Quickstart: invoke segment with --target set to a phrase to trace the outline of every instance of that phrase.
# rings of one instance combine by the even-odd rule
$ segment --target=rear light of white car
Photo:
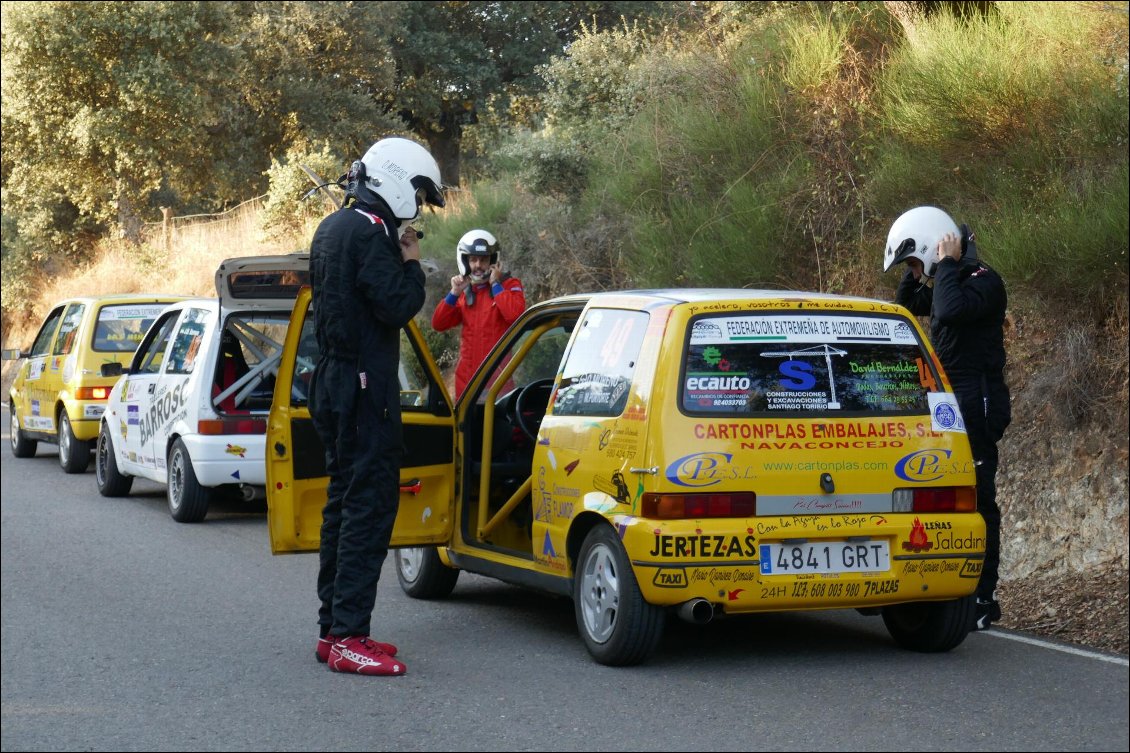
[[[238,418],[222,419],[204,420],[198,421],[198,432],[202,435],[258,434],[266,434],[266,419]]]
[[[893,491],[893,512],[939,513],[960,512],[976,512],[976,487],[926,487],[924,488],[900,488]]]
[[[76,390],[75,395],[77,399],[84,400],[106,400],[109,396],[111,389],[110,387],[81,387]]]
[[[751,492],[736,492],[738,493],[692,494],[668,494],[644,493],[642,500],[642,513],[644,517],[665,519],[752,517],[755,510],[756,495]]]

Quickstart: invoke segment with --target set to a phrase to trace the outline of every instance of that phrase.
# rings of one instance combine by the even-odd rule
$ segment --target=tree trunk
[[[119,187],[117,205],[119,230],[121,237],[129,241],[132,245],[139,246],[142,240],[141,236],[142,222],[129,192],[123,187]]]
[[[440,173],[445,185],[455,187],[459,186],[460,178],[460,166],[461,126],[456,125],[446,128],[442,131],[429,134],[428,139],[429,148],[440,169]]]

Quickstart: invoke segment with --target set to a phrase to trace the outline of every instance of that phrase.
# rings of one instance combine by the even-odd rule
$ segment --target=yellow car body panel
[[[57,443],[59,417],[65,409],[75,440],[88,441],[96,439],[108,393],[119,377],[101,377],[101,367],[108,363],[128,364],[153,318],[165,306],[184,297],[156,294],[124,294],[67,299],[55,305],[44,321],[31,347],[26,352],[5,351],[5,358],[22,358],[10,389],[9,399],[20,428],[30,439]],[[100,398],[87,397],[93,387],[105,389]]]
[[[428,466],[441,493],[430,501],[432,514],[442,510],[444,526],[422,531],[408,522],[424,513],[403,495],[392,546],[438,545],[442,564],[578,598],[581,556],[621,549],[641,596],[654,608],[677,607],[703,600],[717,613],[880,607],[909,603],[954,602],[974,594],[985,553],[985,522],[975,510],[975,468],[953,392],[918,322],[904,308],[880,301],[797,292],[681,289],[572,296],[536,304],[510,328],[471,380],[459,402],[451,402],[415,324],[404,332],[430,381],[421,391],[442,414],[425,419],[452,430],[450,474]],[[273,551],[315,550],[321,492],[293,481],[284,454],[271,458],[277,480],[269,485]],[[897,627],[927,650],[947,650],[965,637],[964,612],[952,613],[943,639]],[[735,505],[738,514],[657,514],[670,504]],[[590,652],[606,663],[629,663],[639,658],[618,648],[605,650],[590,640]],[[283,544],[276,540],[276,514],[301,521],[302,537],[287,528]],[[279,492],[308,494],[313,501],[296,514]],[[407,456],[402,483],[421,472]],[[289,415],[279,411],[280,430]]]

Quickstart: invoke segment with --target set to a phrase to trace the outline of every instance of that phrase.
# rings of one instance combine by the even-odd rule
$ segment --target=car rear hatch
[[[291,309],[300,289],[310,284],[309,263],[310,257],[308,253],[243,257],[225,259],[218,268],[214,279],[221,310],[258,308]]]

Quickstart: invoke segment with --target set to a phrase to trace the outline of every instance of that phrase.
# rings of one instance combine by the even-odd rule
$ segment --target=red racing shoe
[[[331,634],[329,634],[324,637],[319,638],[316,647],[316,660],[321,663],[327,663],[332,646],[337,641],[337,637]],[[390,657],[395,657],[399,651],[394,644],[369,640],[374,644],[378,649]]]
[[[330,650],[327,663],[332,671],[367,675],[388,676],[403,675],[406,670],[405,665],[380,649],[380,643],[371,640],[366,636],[351,636],[335,642]]]

